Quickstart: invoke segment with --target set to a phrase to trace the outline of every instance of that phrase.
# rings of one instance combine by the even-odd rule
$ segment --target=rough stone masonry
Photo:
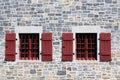
[[[120,0],[0,0],[0,80],[120,80],[120,27]],[[61,59],[61,46],[60,48],[61,42],[61,33],[64,32],[72,32],[72,26],[100,26],[102,30],[103,29],[107,30],[105,32],[110,31],[112,35],[111,43],[112,55],[112,61],[108,62],[93,61],[87,60],[76,60],[69,62],[62,62]],[[4,61],[5,53],[5,34],[9,32],[14,34],[15,30],[15,27],[18,26],[28,26],[26,27],[33,26],[42,27],[42,31],[45,32],[52,32],[53,34],[53,52],[54,60],[49,62],[41,62],[43,61],[37,62],[36,61],[30,62],[19,62],[13,61],[15,62]]]

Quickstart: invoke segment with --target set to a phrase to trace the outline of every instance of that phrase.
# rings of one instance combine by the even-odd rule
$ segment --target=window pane
[[[77,44],[76,49],[77,51],[76,52],[77,56],[76,54],[77,59],[79,59],[84,60],[82,59],[89,60],[93,60],[97,59],[97,34],[95,33],[77,33],[76,36],[76,46]]]
[[[19,48],[20,54],[20,59],[23,60],[27,60],[25,59],[30,60],[34,60],[32,59],[36,60],[34,59],[39,59],[39,34],[34,34],[36,33],[30,34],[31,33],[27,34],[29,33],[24,34],[26,33],[22,34],[23,33],[19,34],[20,42],[20,50]]]

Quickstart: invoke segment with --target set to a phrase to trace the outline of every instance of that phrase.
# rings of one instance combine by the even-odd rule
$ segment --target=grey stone
[[[50,11],[49,7],[48,9],[47,7],[45,10],[46,13],[49,13]]]
[[[30,74],[36,74],[36,70],[35,69],[31,69],[30,72]]]
[[[81,10],[86,10],[86,6],[81,6]]]
[[[97,2],[101,2],[101,0],[97,0]]]
[[[14,77],[7,77],[7,79],[14,79]]]
[[[96,78],[101,78],[101,75],[96,75]]]
[[[10,69],[14,69],[14,66],[9,66]]]
[[[120,79],[120,75],[118,75],[114,76],[118,79]]]
[[[95,17],[98,17],[98,15],[95,15]]]
[[[0,31],[3,31],[3,27],[0,27]]]
[[[95,15],[91,14],[88,14],[88,17],[93,17]]]
[[[114,30],[118,30],[118,26],[114,26]]]
[[[76,6],[76,10],[80,10],[80,6]]]
[[[59,42],[53,42],[53,45],[59,45]]]
[[[56,16],[61,16],[63,14],[56,14]]]
[[[106,3],[112,3],[112,0],[105,0]]]
[[[40,80],[45,80],[45,77],[40,77]]]
[[[104,14],[104,12],[99,12],[99,14]]]
[[[80,0],[84,3],[86,3],[88,1],[86,0]]]
[[[0,20],[3,20],[3,17],[0,16]]]
[[[54,16],[54,14],[48,14],[48,16]]]
[[[117,12],[117,8],[112,8],[112,12]]]
[[[66,75],[66,71],[57,71],[57,75]]]

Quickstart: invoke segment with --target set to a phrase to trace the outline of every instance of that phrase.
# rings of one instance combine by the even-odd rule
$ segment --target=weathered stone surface
[[[112,0],[105,0],[106,3],[112,3]]]
[[[120,20],[120,1],[118,0],[0,0],[0,80],[20,80],[24,79],[25,80],[92,80],[102,80],[100,79],[107,80],[120,80],[119,74],[120,74],[119,66],[120,64],[120,49],[120,32],[119,28]],[[61,61],[62,53],[62,33],[65,32],[72,32],[72,28],[70,28],[74,26],[74,27],[79,26],[77,27],[86,26],[100,26],[102,30],[100,31],[111,32],[112,34],[111,45],[112,61],[110,62],[101,62],[99,61],[99,57],[97,54],[97,59],[94,64],[94,61],[82,60],[76,60],[76,56],[74,54],[73,57],[74,58],[72,62],[63,62]],[[41,61],[41,54],[40,56],[40,60],[38,61],[31,61],[25,62],[20,60],[20,63],[19,60],[19,55],[16,55],[18,61],[12,62],[8,62],[2,63],[3,60],[4,62],[5,52],[5,36],[4,34],[8,32],[12,33],[15,32],[15,28],[18,26],[33,26],[42,27],[43,32],[52,32],[53,34],[53,61],[47,62],[45,62]],[[102,74],[106,74],[105,76]]]
[[[57,71],[57,75],[66,75],[66,71]]]
[[[0,31],[3,31],[3,27],[0,27]]]
[[[36,70],[35,69],[31,69],[30,72],[30,74],[36,74]]]

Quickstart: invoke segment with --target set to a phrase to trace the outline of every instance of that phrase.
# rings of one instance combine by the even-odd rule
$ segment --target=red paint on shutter
[[[45,61],[52,61],[52,33],[42,33],[42,60]]]
[[[6,33],[5,40],[5,60],[8,61],[15,61],[16,47],[16,43],[15,42],[16,38],[16,34],[14,33]]]
[[[101,33],[100,36],[100,61],[110,61],[111,59],[111,34],[109,33]]]
[[[72,61],[73,59],[73,33],[63,33],[62,36],[62,61]]]

